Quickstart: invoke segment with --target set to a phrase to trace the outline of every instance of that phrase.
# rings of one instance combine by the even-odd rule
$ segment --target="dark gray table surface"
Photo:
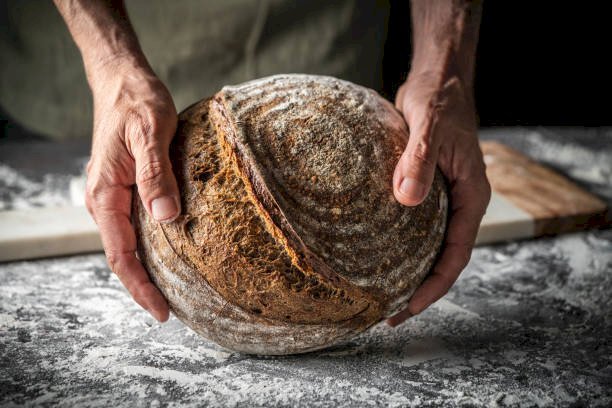
[[[162,326],[139,309],[109,270],[102,253],[0,264],[0,405],[127,406],[475,406],[612,406],[612,229],[476,248],[469,265],[446,297],[395,330],[382,324],[352,341],[321,352],[285,357],[255,357],[229,352],[196,335],[174,318]],[[84,144],[54,145],[40,141],[0,140],[0,210],[67,203],[69,176],[79,174],[86,160],[87,148]],[[501,140],[554,167],[612,204],[612,129],[532,129],[483,129],[481,138]]]

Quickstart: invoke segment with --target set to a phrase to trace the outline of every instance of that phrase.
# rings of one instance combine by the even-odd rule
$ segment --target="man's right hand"
[[[86,206],[99,227],[109,266],[129,291],[136,302],[160,322],[167,321],[169,314],[168,304],[163,296],[150,280],[147,273],[135,254],[136,238],[130,219],[133,184],[137,185],[140,199],[150,215],[159,222],[173,221],[180,213],[180,202],[178,189],[169,158],[169,145],[176,129],[177,115],[171,96],[165,86],[147,69],[142,69],[129,62],[124,63],[119,59],[105,62],[103,67],[90,73],[90,82],[94,99],[94,117],[92,154],[87,169]]]
[[[180,213],[179,193],[169,158],[169,145],[177,127],[177,113],[168,90],[154,74],[141,49],[128,17],[123,0],[92,1],[86,0],[54,1],[82,55],[86,74],[94,98],[94,117],[92,154],[87,169],[86,205],[98,225],[109,265],[132,295],[134,300],[160,321],[168,320],[169,310],[166,300],[150,280],[148,274],[136,256],[136,236],[130,220],[133,185],[137,185],[140,198],[149,214],[157,221],[166,222],[174,220]]]

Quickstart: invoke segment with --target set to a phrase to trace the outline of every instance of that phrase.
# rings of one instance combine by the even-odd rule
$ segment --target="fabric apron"
[[[289,0],[183,0],[175,1],[153,0],[127,0],[126,7],[145,54],[156,73],[168,87],[179,111],[196,101],[214,93],[223,86],[278,73],[305,73],[330,75],[349,80],[378,90],[382,83],[382,60],[389,10],[388,1],[328,0],[293,1]],[[92,100],[79,53],[61,17],[50,0],[36,1],[0,0],[0,106],[15,120],[30,130],[57,139],[90,137],[92,126]]]

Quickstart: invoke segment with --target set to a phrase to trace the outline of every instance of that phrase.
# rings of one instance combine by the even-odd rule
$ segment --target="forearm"
[[[92,1],[88,0],[54,0],[56,5],[81,53],[89,83],[93,87],[100,72],[119,67],[150,71],[150,67],[143,54],[134,31],[130,23],[123,0]]]
[[[411,73],[422,74],[436,73],[443,82],[454,75],[470,88],[473,84],[473,80],[476,50],[482,6],[481,1],[455,0],[412,0],[411,4],[413,31],[413,52]]]

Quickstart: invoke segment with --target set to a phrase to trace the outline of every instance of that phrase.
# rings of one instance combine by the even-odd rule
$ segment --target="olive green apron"
[[[223,86],[277,73],[306,73],[331,75],[377,89],[382,87],[382,59],[389,9],[388,1],[358,0],[329,1],[253,0],[193,0],[171,1],[127,0],[126,6],[145,53],[155,71],[168,87],[179,111],[194,102],[217,91]],[[0,106],[14,119],[28,129],[58,139],[90,137],[92,125],[92,102],[80,56],[59,14],[50,1],[0,0],[0,56]]]

